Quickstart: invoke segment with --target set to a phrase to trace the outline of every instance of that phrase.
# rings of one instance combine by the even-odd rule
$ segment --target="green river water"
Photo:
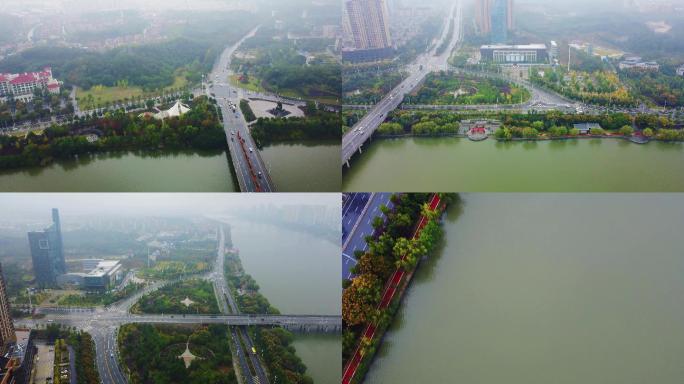
[[[14,171],[0,172],[0,192],[227,192],[238,191],[231,175],[230,166],[225,151],[210,152],[183,152],[148,154],[136,152],[100,154],[91,157],[54,163],[44,168],[33,168]],[[262,154],[278,191],[313,191],[318,192],[339,191],[341,180],[339,168],[339,144],[327,142],[277,144],[264,148]]]
[[[292,314],[320,314],[337,315],[341,314],[341,299],[342,289],[339,280],[340,271],[339,260],[339,245],[312,235],[266,224],[247,223],[242,221],[228,220],[231,224],[233,244],[240,250],[240,255],[245,271],[253,276],[260,287],[260,291],[281,313]],[[316,384],[339,384],[341,377],[341,340],[339,335],[317,334],[306,335],[296,334],[294,346]]]
[[[617,139],[583,139],[564,141],[522,142],[499,143],[491,139],[483,142],[472,142],[466,139],[452,138],[408,138],[410,139],[377,140],[366,147],[363,154],[354,158],[350,168],[344,171],[343,191],[405,191],[420,192],[443,191],[478,192],[684,192],[684,144],[655,142],[644,145],[640,145]]]
[[[684,305],[684,241],[680,235],[684,224],[684,194],[613,194],[463,194],[461,205],[449,211],[444,222],[445,240],[442,249],[421,265],[365,382],[370,384],[461,383],[496,384],[641,384],[645,383],[680,384],[684,375]]]

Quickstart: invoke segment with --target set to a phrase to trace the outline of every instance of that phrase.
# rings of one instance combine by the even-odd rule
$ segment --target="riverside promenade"
[[[398,292],[400,296],[404,291],[400,288],[400,284],[406,276],[408,281],[412,278],[414,269],[407,272],[401,268],[397,268],[387,283],[381,300],[378,306],[378,310],[385,310],[389,307]],[[342,384],[350,384],[354,378],[359,367],[364,357],[359,344],[355,351],[353,356],[345,368],[343,373]],[[377,323],[373,322],[367,326],[362,337],[370,342],[376,337],[382,337],[382,334],[376,334],[377,328]],[[420,235],[422,230],[428,222],[428,218],[422,216],[411,239],[417,239]],[[441,202],[439,195],[435,194],[432,198],[429,205],[432,210],[437,209]]]

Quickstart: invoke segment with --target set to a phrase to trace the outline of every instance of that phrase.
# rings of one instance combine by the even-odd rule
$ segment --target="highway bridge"
[[[405,95],[419,87],[429,73],[439,70],[446,70],[448,66],[448,60],[452,52],[461,41],[463,28],[462,21],[462,9],[460,0],[456,0],[445,20],[443,31],[437,43],[427,52],[421,55],[410,65],[406,69],[410,75],[405,79],[378,103],[348,132],[343,136],[341,157],[342,165],[350,166],[350,161],[356,152],[361,153],[363,144],[370,139],[379,126],[384,122],[388,114],[397,108],[403,102]],[[450,38],[449,44],[443,52],[438,53],[439,47]],[[453,21],[454,25],[453,32],[449,37],[449,24]]]
[[[338,332],[341,328],[341,317],[332,315],[253,315],[249,314],[193,315],[145,315],[100,313],[76,312],[75,313],[55,314],[48,315],[41,319],[19,321],[17,325],[32,328],[33,325],[47,325],[53,323],[72,325],[87,323],[94,325],[100,324],[104,326],[117,326],[130,323],[161,324],[224,324],[233,326],[282,326],[290,329],[323,332]]]
[[[260,27],[256,27],[236,43],[226,49],[220,56],[204,87],[208,96],[216,99],[223,116],[223,122],[231,160],[234,168],[240,191],[245,192],[275,192],[276,188],[270,175],[269,170],[260,153],[252,137],[248,124],[239,107],[240,100],[244,95],[244,91],[237,87],[233,87],[229,82],[229,78],[233,73],[230,67],[233,55],[244,41],[254,36]],[[256,95],[265,98],[270,96],[264,95]]]

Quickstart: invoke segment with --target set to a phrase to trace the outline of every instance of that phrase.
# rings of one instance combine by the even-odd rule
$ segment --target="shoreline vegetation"
[[[652,141],[675,142],[684,141],[684,129],[677,128],[675,121],[655,115],[643,114],[633,116],[622,113],[617,113],[598,115],[586,115],[566,114],[554,111],[543,114],[501,113],[477,114],[459,114],[443,111],[396,111],[389,115],[387,122],[381,124],[376,133],[376,138],[431,137],[448,136],[467,137],[467,133],[459,125],[465,120],[496,120],[501,126],[490,135],[500,141],[524,141],[565,140],[587,138],[620,138],[640,144]],[[586,134],[581,134],[574,124],[594,124]],[[347,115],[347,121],[355,119]],[[353,121],[347,123],[353,125]]]
[[[356,364],[354,377],[349,381],[349,376],[345,374],[342,382],[361,383],[370,366],[387,330],[392,323],[403,298],[403,294],[412,281],[412,277],[422,259],[433,254],[442,237],[442,230],[440,223],[441,214],[448,205],[458,201],[458,194],[406,194],[392,196],[393,210],[383,205],[380,210],[388,217],[387,222],[377,219],[373,222],[374,234],[366,238],[368,250],[364,252],[358,250],[354,256],[359,262],[352,270],[355,276],[350,280],[343,280],[344,291],[342,301],[343,325],[343,365],[346,369],[351,364]],[[383,292],[390,288],[396,289],[396,293],[389,302],[384,302]],[[439,205],[433,208],[429,205],[434,198],[439,198]],[[399,271],[403,272],[399,281],[393,281]],[[366,336],[371,326],[373,330],[371,338]],[[426,220],[421,226],[422,218]]]
[[[277,377],[285,384],[313,384],[313,379],[306,374],[307,368],[292,345],[295,336],[283,327],[260,327],[250,326],[248,329],[271,377]],[[225,257],[224,272],[230,289],[241,312],[251,314],[265,313],[272,314],[280,314],[279,310],[271,305],[266,297],[259,292],[259,286],[251,276],[245,272],[238,253],[227,253]]]
[[[314,102],[308,102],[304,109],[306,117],[267,118],[258,118],[251,126],[252,135],[258,146],[261,148],[270,144],[296,141],[313,140],[341,140],[341,136],[340,127],[342,123],[340,114],[335,112],[329,112],[318,108]]]
[[[210,100],[203,95],[190,102],[191,111],[182,116],[160,120],[136,114],[127,113],[122,110],[105,113],[103,117],[79,119],[72,123],[63,125],[54,125],[40,134],[29,132],[23,137],[0,135],[0,170],[5,170],[48,165],[57,160],[66,160],[100,153],[139,150],[152,152],[160,150],[225,150],[227,145],[223,128],[214,107],[215,101]]]

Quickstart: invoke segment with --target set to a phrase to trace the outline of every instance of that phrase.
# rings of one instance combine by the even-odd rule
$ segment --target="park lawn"
[[[132,98],[145,95],[142,87],[134,86],[118,87],[95,86],[88,90],[84,90],[81,88],[76,87],[76,96],[79,100],[79,106],[81,110],[88,110],[100,106],[105,106],[107,102],[111,103],[117,101],[121,101],[127,98]],[[183,75],[177,75],[174,79],[174,83],[170,86],[164,88],[166,91],[174,89],[183,88],[187,86],[188,82],[187,78]],[[91,94],[95,102],[85,102]]]
[[[296,99],[300,98],[306,100],[311,100],[326,104],[338,105],[340,102],[339,98],[334,96],[310,96],[311,92],[308,87],[300,90],[296,89],[290,89],[274,90],[267,85],[264,87],[261,80],[258,77],[251,75],[247,83],[243,83],[238,80],[239,75],[231,75],[230,80],[230,85],[254,92],[262,92],[264,93],[269,92],[276,93],[284,97],[292,98]],[[322,90],[319,93],[325,94],[330,92]]]
[[[447,74],[442,72],[429,75],[422,87],[411,96],[412,102],[420,104],[457,105],[476,104],[515,104],[527,101],[531,96],[527,89],[501,80],[484,78],[475,78],[468,76]],[[453,92],[459,89],[474,89],[475,93],[454,97]]]
[[[248,90],[254,92],[265,92],[265,89],[261,86],[260,81],[257,77],[253,76],[249,76],[249,79],[247,83],[240,82],[238,78],[239,78],[240,74],[231,75],[229,80],[231,85],[240,88]]]
[[[76,96],[79,102],[79,108],[82,110],[87,110],[92,109],[98,106],[103,106],[109,103],[127,98],[131,99],[138,96],[142,96],[144,92],[141,87],[130,86],[126,87],[115,87],[95,86],[86,91],[81,88],[76,87]],[[90,97],[91,95],[93,102],[87,101]]]
[[[286,97],[295,98],[300,98],[306,100],[318,101],[320,103],[334,105],[340,105],[340,98],[333,96],[326,96],[322,95],[318,96],[311,96],[310,88],[306,88],[301,91],[292,89],[285,89],[279,92],[281,94]],[[329,93],[327,92],[323,91],[318,93]]]

